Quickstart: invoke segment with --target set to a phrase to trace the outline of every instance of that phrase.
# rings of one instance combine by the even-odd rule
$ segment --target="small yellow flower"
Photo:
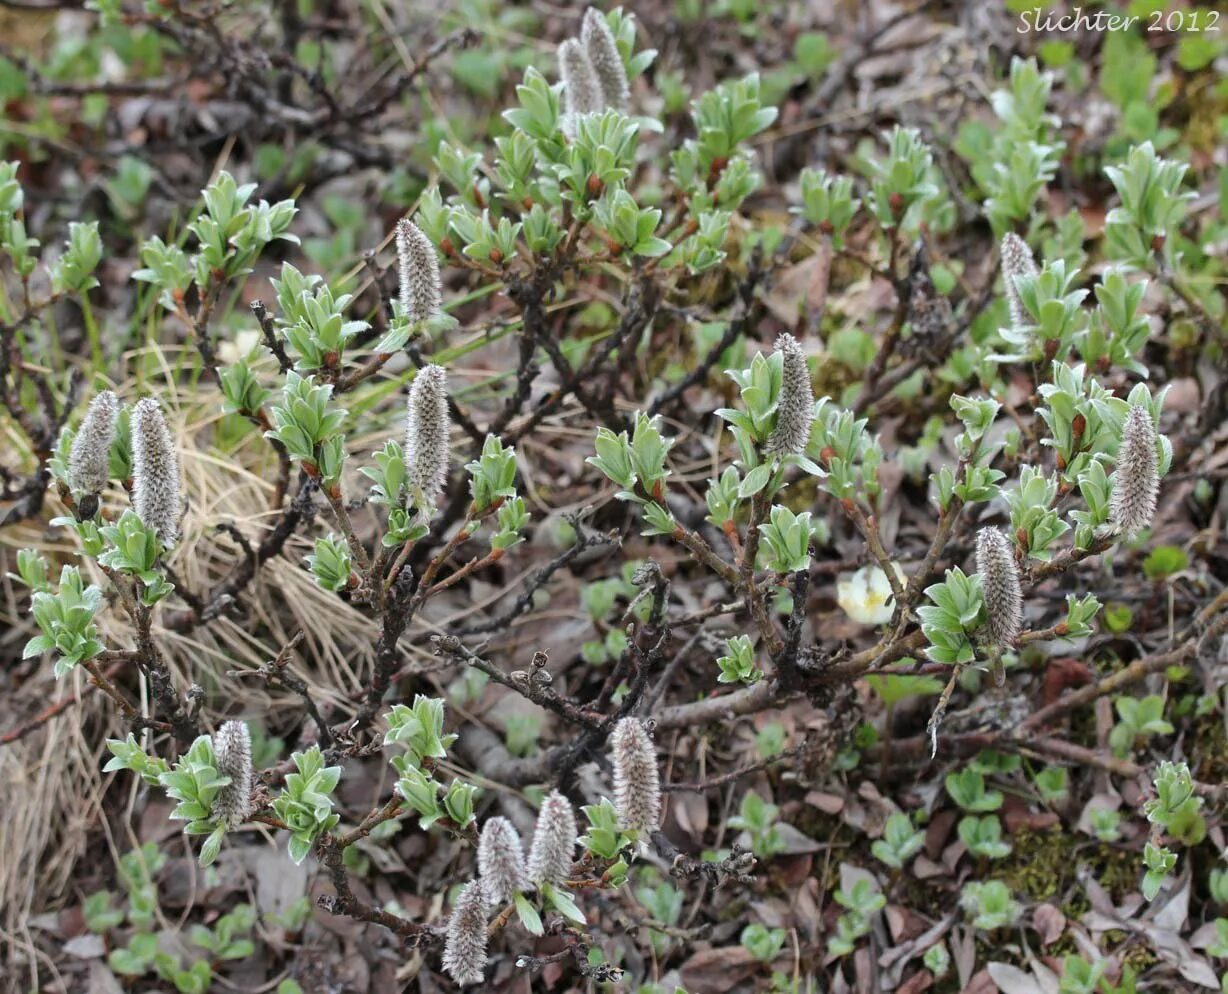
[[[857,623],[870,626],[884,624],[891,619],[894,608],[891,587],[885,572],[877,566],[866,566],[851,574],[842,574],[837,583],[837,598],[839,606]],[[897,563],[892,566],[901,582],[905,582],[905,575]]]

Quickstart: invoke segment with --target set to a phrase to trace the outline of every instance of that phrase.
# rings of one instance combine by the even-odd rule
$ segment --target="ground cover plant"
[[[4,572],[0,832],[4,983],[14,991],[435,991],[487,985],[495,990],[1089,992],[1228,990],[1228,882],[1223,821],[1228,766],[1225,328],[1228,55],[1214,9],[1133,2],[1117,27],[1043,28],[1015,5],[867,4],[857,10],[680,0],[607,9],[528,5],[92,2],[6,7],[12,41],[0,46],[0,434],[0,572]]]

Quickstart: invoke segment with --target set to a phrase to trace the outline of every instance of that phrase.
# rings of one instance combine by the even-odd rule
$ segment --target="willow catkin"
[[[626,717],[618,722],[610,738],[612,763],[614,772],[615,803],[621,827],[644,837],[659,828],[661,811],[661,795],[656,752],[654,744],[645,725],[638,718]]]
[[[433,510],[446,484],[450,455],[449,419],[445,369],[436,365],[428,365],[419,370],[411,388],[407,408],[406,437],[404,455],[409,490],[413,500],[421,500],[420,506],[429,512]]]
[[[1027,314],[1022,302],[1016,282],[1020,277],[1037,275],[1037,269],[1031,251],[1025,241],[1013,232],[1008,232],[1002,239],[1000,252],[1003,278],[1009,309],[1012,328],[1017,331],[1029,323]]]
[[[115,436],[119,406],[115,394],[110,391],[103,391],[92,400],[73,440],[69,461],[69,475],[72,488],[82,494],[99,494],[106,486],[109,479],[109,453]]]
[[[564,106],[563,127],[567,134],[574,136],[577,116],[601,111],[604,107],[604,96],[595,70],[583,45],[577,39],[567,39],[558,47],[558,55],[560,76],[564,84]]]
[[[399,296],[402,312],[411,322],[425,321],[440,314],[442,302],[442,285],[435,246],[422,230],[408,218],[403,218],[396,225],[396,243],[399,279]]]
[[[507,818],[495,816],[486,821],[480,836],[477,857],[481,885],[485,899],[491,905],[499,905],[512,900],[516,894],[530,889],[521,839],[518,832]]]
[[[528,859],[528,874],[531,881],[538,885],[559,885],[568,879],[571,871],[573,854],[577,839],[576,819],[571,804],[566,797],[556,790],[551,792],[544,800],[539,812]]]
[[[808,365],[800,345],[792,335],[786,333],[779,336],[775,344],[775,350],[783,355],[781,390],[777,407],[776,424],[767,442],[767,451],[784,455],[803,451],[807,445],[814,417],[814,398]]]
[[[170,547],[177,542],[181,506],[179,464],[173,438],[157,400],[148,396],[136,404],[131,417],[131,434],[133,473],[132,503],[137,515],[146,526],[154,531],[165,546]]]
[[[253,782],[253,772],[250,735],[246,722],[234,720],[223,723],[213,737],[213,745],[218,772],[230,778],[230,783],[222,787],[214,799],[213,812],[230,829],[237,828],[247,820],[251,813],[251,794]]]
[[[1156,431],[1150,415],[1143,407],[1132,406],[1124,422],[1110,500],[1110,519],[1116,530],[1131,539],[1151,524],[1156,510],[1159,484]]]
[[[471,881],[462,888],[449,919],[442,962],[443,967],[457,984],[463,986],[480,983],[484,980],[484,972],[487,959],[487,931],[486,908],[478,881]]]
[[[976,544],[976,564],[982,583],[982,592],[987,618],[987,628],[993,645],[1001,649],[1012,648],[1022,631],[1022,595],[1019,572],[1011,542],[998,528],[986,527],[978,532]]]
[[[630,99],[630,88],[625,66],[614,37],[603,14],[597,8],[589,7],[583,17],[580,39],[599,84],[605,105],[624,112],[628,108]]]

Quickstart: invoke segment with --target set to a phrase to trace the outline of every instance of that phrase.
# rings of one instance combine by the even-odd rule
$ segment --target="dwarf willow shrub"
[[[247,726],[231,721],[208,735],[160,655],[156,619],[177,590],[166,561],[181,537],[182,483],[173,437],[160,401],[93,390],[83,418],[50,440],[44,471],[68,514],[57,519],[114,598],[67,564],[55,582],[49,562],[29,551],[16,560],[39,628],[25,655],[52,654],[57,677],[81,666],[118,704],[133,731],[110,745],[108,771],[127,770],[167,793],[206,865],[246,820],[274,828],[297,863],[315,852],[334,882],[324,906],[418,941],[444,941],[443,966],[462,985],[484,980],[491,920],[541,935],[551,913],[584,927],[587,888],[621,887],[633,862],[652,846],[662,813],[652,726],[628,711],[598,716],[553,692],[544,658],[508,676],[446,634],[436,648],[580,725],[590,747],[610,738],[613,794],[581,808],[559,790],[545,795],[527,852],[511,823],[490,816],[480,786],[454,774],[444,700],[419,694],[410,705],[386,700],[400,669],[398,640],[432,596],[513,556],[533,531],[513,436],[540,357],[598,422],[588,460],[654,547],[669,546],[721,585],[746,623],[707,669],[733,714],[764,710],[807,688],[814,694],[915,653],[951,670],[929,728],[936,748],[946,707],[965,670],[992,668],[999,681],[1028,643],[1090,635],[1101,604],[1094,590],[1067,596],[1064,612],[1029,594],[1043,578],[1147,533],[1173,452],[1161,428],[1165,390],[1151,390],[1140,356],[1151,329],[1143,298],[1152,280],[1166,293],[1183,278],[1171,234],[1185,219],[1184,166],[1143,143],[1105,172],[1119,199],[1100,242],[1097,275],[1043,249],[1053,232],[1038,206],[1063,150],[1047,102],[1051,80],[1022,60],[992,102],[998,121],[982,145],[963,147],[984,217],[1001,242],[1000,327],[980,325],[941,372],[951,383],[951,453],[928,478],[935,537],[922,561],[898,563],[880,536],[885,452],[866,404],[902,384],[884,379],[887,350],[869,366],[859,395],[816,398],[804,344],[786,333],[745,359],[732,344],[754,330],[742,315],[696,319],[695,341],[710,337],[700,376],[731,355],[716,447],[703,524],[687,513],[672,459],[681,443],[665,413],[693,381],[652,386],[628,418],[587,386],[593,375],[638,346],[668,306],[683,313],[719,279],[742,278],[781,246],[746,207],[763,182],[751,142],[775,122],[755,75],[724,81],[692,102],[690,137],[666,148],[660,121],[640,115],[629,84],[652,62],[629,15],[587,12],[581,34],[559,47],[558,82],[530,67],[489,148],[439,147],[438,179],[394,232],[397,292],[380,315],[362,314],[345,288],[284,263],[272,284],[276,313],[254,306],[264,352],[223,364],[210,316],[276,242],[296,243],[294,202],[256,200],[258,185],[218,174],[179,244],[148,238],[133,279],[152,288],[163,317],[186,328],[219,392],[218,408],[246,420],[293,481],[292,532],[315,495],[325,502],[306,564],[317,583],[380,622],[374,667],[352,715],[331,729],[306,697],[320,740],[255,771]],[[954,224],[954,201],[921,133],[895,127],[852,177],[806,168],[796,190],[794,233],[841,254],[854,225],[898,289],[911,245]],[[363,904],[347,885],[344,852],[391,818],[414,817],[419,830],[477,842],[476,876],[455,895],[447,925],[415,922]],[[448,379],[445,339],[456,323],[441,274],[458,272],[511,298],[523,346],[509,413],[483,433],[463,413]],[[882,638],[870,652],[830,654],[801,638],[814,551],[841,517],[856,531],[885,588]],[[355,389],[405,355],[413,361],[404,423],[372,452],[355,452]],[[583,280],[607,277],[625,288],[618,326],[587,341],[559,341],[546,322],[546,306]],[[87,307],[102,249],[96,225],[75,224],[49,266],[49,296],[30,302],[26,322],[67,296]],[[1009,853],[996,813],[1002,797],[972,768],[946,778],[948,793],[967,813],[958,831],[969,852],[996,860]],[[345,761],[361,748],[387,751],[396,779],[389,800],[353,825],[337,799]],[[1165,765],[1146,816],[1188,846],[1202,838],[1188,771]],[[0,166],[0,240],[13,271],[24,280],[39,265],[38,244],[26,236],[15,164]],[[888,333],[891,345],[974,321],[921,282]],[[853,952],[886,898],[862,879],[846,893],[828,949],[837,958]],[[764,859],[781,850],[776,805],[749,791],[730,822]],[[1019,914],[1007,887],[994,881],[967,885],[962,902],[973,926],[994,932]],[[613,593],[634,598],[626,616],[659,626],[667,597],[658,567],[648,562]],[[901,868],[919,847],[919,835],[900,814],[874,852],[886,865]],[[149,677],[153,699],[146,715],[104,671],[102,662],[136,666]],[[1028,410],[1004,410],[1008,380],[1030,376],[1038,434],[1025,438],[1015,425]],[[942,568],[955,523],[977,522],[974,558]],[[106,645],[96,620],[107,609],[127,614],[134,646]],[[1149,841],[1146,890],[1156,892],[1176,855]],[[639,648],[621,634],[584,651],[599,666]],[[455,426],[464,426],[477,453],[458,477]],[[377,511],[378,534],[357,529],[350,510],[364,500]],[[609,617],[611,596],[590,588],[586,600],[595,620]],[[599,982],[618,973],[595,958],[584,969]],[[453,554],[479,543],[482,550],[457,566]],[[748,308],[761,272],[740,291]],[[646,162],[669,165],[650,180]]]

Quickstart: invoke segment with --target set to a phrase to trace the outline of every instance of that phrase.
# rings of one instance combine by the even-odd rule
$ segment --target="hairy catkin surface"
[[[154,531],[166,546],[173,546],[178,541],[181,500],[179,463],[173,439],[160,406],[155,399],[147,397],[138,402],[133,411],[131,422],[133,473],[132,505],[143,523]]]
[[[528,877],[520,835],[508,819],[499,816],[490,818],[485,824],[480,837],[477,857],[481,884],[485,899],[491,906],[509,902],[515,894],[529,889]]]
[[[1111,521],[1119,531],[1128,537],[1133,537],[1150,525],[1155,515],[1159,485],[1156,431],[1149,413],[1143,407],[1132,407],[1124,421],[1122,437],[1117,456],[1117,467],[1114,475],[1110,506]]]
[[[601,111],[604,107],[604,95],[596,72],[583,45],[577,39],[567,39],[559,46],[558,53],[560,76],[564,84],[564,109],[563,126],[566,133],[574,136],[577,116]]]
[[[1022,629],[1022,596],[1019,572],[1011,542],[999,529],[986,527],[977,534],[976,556],[977,570],[981,574],[983,598],[986,610],[988,631],[993,644],[1000,648],[1009,648],[1015,643]]]
[[[426,321],[440,313],[442,302],[442,284],[435,246],[420,228],[407,218],[403,218],[396,226],[396,241],[399,281],[399,298],[403,314],[412,322]]]
[[[806,448],[814,418],[814,403],[813,390],[806,358],[798,342],[791,334],[781,334],[774,347],[783,357],[781,391],[777,409],[777,421],[767,444],[767,451],[781,454],[799,453]]]
[[[487,956],[487,930],[486,911],[481,889],[477,881],[470,881],[461,891],[449,920],[442,963],[444,968],[456,983],[463,986],[483,982]]]
[[[218,771],[229,778],[231,782],[220,789],[214,801],[213,812],[231,829],[237,828],[247,820],[251,813],[251,796],[253,781],[253,772],[250,734],[246,723],[241,721],[227,721],[221,725],[213,739],[214,750]]]
[[[1017,330],[1029,323],[1027,314],[1020,297],[1016,282],[1020,277],[1037,275],[1037,268],[1030,250],[1026,242],[1012,231],[1003,236],[1001,244],[1001,258],[1003,278],[1009,309],[1012,328]]]
[[[572,806],[565,796],[556,790],[546,797],[539,812],[528,860],[528,875],[535,884],[559,885],[567,879],[571,871],[573,854],[577,839],[576,821]]]
[[[69,470],[72,487],[82,494],[98,494],[105,488],[109,478],[109,453],[115,434],[119,406],[115,394],[110,391],[103,391],[93,399],[74,438],[70,453]]]
[[[411,389],[407,407],[406,438],[404,456],[410,493],[421,500],[423,509],[432,510],[446,485],[450,455],[446,371],[438,365],[427,365],[419,371]]]
[[[655,746],[644,724],[638,718],[628,717],[619,721],[610,738],[612,763],[614,771],[615,802],[621,825],[629,830],[646,835],[659,828],[661,808],[661,793]]]
[[[591,7],[586,10],[583,20],[580,39],[599,84],[605,105],[623,111],[628,108],[630,100],[630,88],[626,70],[615,39],[603,15],[598,9]]]

